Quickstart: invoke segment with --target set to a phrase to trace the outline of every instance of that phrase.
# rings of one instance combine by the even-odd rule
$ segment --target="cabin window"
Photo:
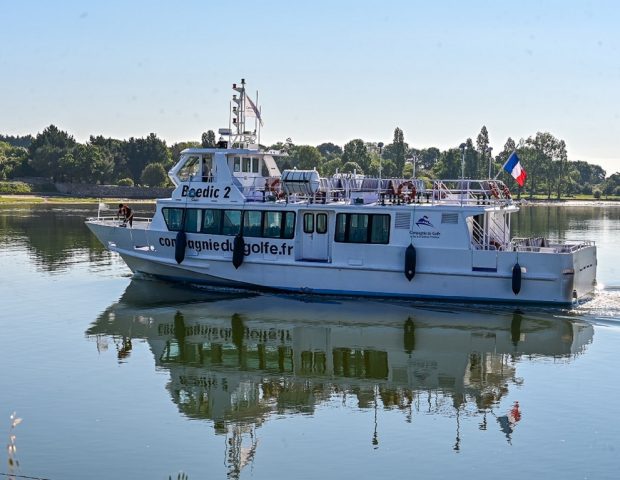
[[[241,170],[241,158],[239,157],[234,157],[233,168],[234,172],[240,172]]]
[[[323,213],[320,213],[316,214],[316,232],[319,234],[325,234],[327,231],[327,214]]]
[[[220,229],[222,218],[222,210],[216,209],[207,209],[203,211],[203,219],[201,232],[215,235],[220,234]]]
[[[242,162],[242,171],[245,173],[247,173],[251,171],[251,160],[253,160],[249,157],[243,157]]]
[[[338,214],[336,220],[335,242],[354,243],[389,244],[390,216],[382,214]]]
[[[282,228],[283,216],[282,212],[272,211],[264,211],[263,233],[262,237],[271,238],[281,238]]]
[[[183,225],[183,216],[184,208],[171,208],[162,208],[162,214],[164,218],[166,224],[169,231],[180,231]]]
[[[259,158],[255,157],[253,157],[252,160],[252,173],[258,173],[259,171]]]
[[[211,155],[204,155],[202,158],[202,182],[213,182],[213,163]]]
[[[250,237],[261,237],[262,231],[262,211],[244,211],[243,231],[243,235]]]
[[[310,234],[314,232],[314,214],[312,213],[305,213],[303,219],[303,229],[304,233]]]
[[[294,237],[295,219],[295,212],[285,212],[284,216],[283,227],[282,238],[287,239],[291,239]]]
[[[389,243],[390,217],[389,215],[371,215],[370,243],[381,244],[385,244]]]
[[[200,156],[189,156],[186,160],[182,167],[178,170],[177,177],[183,182],[188,181],[192,177],[198,174],[198,172],[200,165]]]
[[[223,216],[221,235],[236,235],[240,232],[241,224],[241,210],[225,210]]]
[[[185,231],[191,233],[197,233],[201,231],[200,216],[200,209],[187,209],[185,213],[185,217],[184,228]]]

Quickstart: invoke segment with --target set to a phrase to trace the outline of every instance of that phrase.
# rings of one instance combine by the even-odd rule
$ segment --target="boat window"
[[[327,215],[324,213],[318,213],[316,216],[316,232],[319,234],[325,234],[327,231]]]
[[[180,169],[177,174],[177,176],[180,180],[184,182],[189,180],[191,176],[197,175],[200,165],[200,156],[189,156],[182,167]]]
[[[214,209],[207,209],[203,211],[203,219],[201,232],[209,234],[220,234],[220,229],[222,217],[222,210]]]
[[[259,171],[259,159],[255,157],[253,157],[252,160],[252,173],[258,173]]]
[[[184,209],[180,208],[162,208],[162,212],[164,219],[169,231],[180,231],[183,224],[183,213]]]
[[[349,219],[349,230],[348,241],[354,243],[366,243],[367,239],[367,235],[369,219],[369,215],[365,214],[350,214]]]
[[[356,243],[386,244],[389,243],[390,216],[382,214],[338,214],[336,220],[335,242]]]
[[[196,233],[201,231],[200,218],[200,209],[187,209],[185,213],[184,231],[192,233]]]
[[[371,230],[370,243],[385,244],[389,243],[390,215],[371,215]]]
[[[246,173],[251,171],[251,158],[249,157],[243,157],[242,167],[242,171]]]
[[[234,157],[234,166],[233,168],[234,172],[240,172],[241,170],[241,158],[239,157]]]
[[[263,235],[261,236],[268,238],[280,238],[281,236],[283,216],[282,212],[274,211],[264,211]]]
[[[202,158],[202,182],[213,182],[213,174],[212,170],[213,166],[212,155],[204,155]]]
[[[295,212],[285,212],[284,223],[282,235],[282,238],[288,239],[292,239],[294,237],[295,219]]]
[[[260,237],[262,234],[262,211],[244,211],[243,230],[243,235],[250,237]]]
[[[306,233],[310,234],[314,232],[314,214],[312,213],[305,213],[304,216],[303,229],[304,233]]]
[[[222,226],[221,234],[226,235],[236,235],[240,232],[241,222],[241,210],[225,210],[223,219]]]

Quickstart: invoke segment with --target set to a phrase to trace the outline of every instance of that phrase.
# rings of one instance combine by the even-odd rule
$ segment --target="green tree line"
[[[284,154],[275,158],[280,168],[317,169],[324,177],[338,172],[387,177],[416,177],[431,180],[437,178],[482,178],[495,177],[511,153],[516,150],[528,176],[526,184],[519,194],[531,197],[537,195],[555,198],[581,194],[590,195],[620,195],[620,172],[606,178],[606,172],[599,166],[583,161],[567,161],[566,143],[547,132],[538,132],[534,135],[516,142],[511,138],[507,139],[502,150],[494,156],[489,144],[489,132],[484,125],[474,141],[470,137],[460,145],[444,150],[434,147],[419,149],[408,146],[401,128],[395,127],[392,142],[387,144],[354,139],[342,146],[329,142],[315,146],[294,144],[291,139],[266,147]],[[176,160],[183,149],[190,147],[214,147],[217,141],[212,130],[203,133],[199,141],[180,142],[169,146],[153,133],[143,138],[132,138],[125,140],[93,136],[84,144],[79,143],[68,133],[51,125],[35,136],[14,136],[0,135],[0,181],[18,177],[39,176],[58,182],[162,186],[168,182],[166,173]],[[502,172],[499,177],[510,185],[515,185],[508,173]]]

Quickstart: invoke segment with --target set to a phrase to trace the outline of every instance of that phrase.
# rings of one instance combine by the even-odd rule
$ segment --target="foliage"
[[[201,144],[202,148],[214,148],[216,145],[216,139],[214,131],[210,130],[206,131],[208,132],[203,132],[202,136],[201,137]]]
[[[134,185],[134,181],[130,178],[126,177],[119,180],[118,179],[117,185],[120,186],[129,186],[133,187]]]
[[[167,147],[165,142],[161,140],[152,132],[147,138],[130,138],[126,145],[126,152],[128,159],[128,167],[134,182],[139,182],[143,171],[146,166],[151,163],[161,163],[164,169],[170,167],[172,163],[170,152]]]
[[[23,182],[8,182],[0,181],[0,194],[26,194],[31,193],[31,189],[30,185]]]
[[[165,186],[167,179],[167,175],[165,170],[161,163],[151,163],[145,167],[141,175],[141,180],[142,184],[153,187]]]
[[[343,171],[347,163],[355,163],[357,166],[357,173],[361,173],[370,171],[370,164],[371,160],[370,155],[364,142],[360,139],[354,139],[347,143],[344,147],[342,158],[343,166]]]
[[[18,174],[27,161],[27,152],[26,148],[13,146],[6,142],[0,142],[0,180],[5,180],[13,177],[16,173]]]
[[[8,143],[10,145],[14,147],[21,147],[27,149],[33,141],[33,137],[30,135],[22,136],[18,136],[4,135],[0,134],[0,142]]]
[[[34,170],[43,176],[53,178],[54,181],[59,180],[59,160],[70,150],[75,147],[76,143],[72,136],[65,132],[60,130],[55,125],[51,125],[42,132],[37,135],[30,145],[28,149],[31,164]]]
[[[385,159],[390,160],[394,163],[394,172],[391,176],[395,176],[399,177],[402,176],[405,163],[405,156],[409,149],[407,144],[404,141],[404,136],[403,132],[400,128],[396,127],[394,133],[393,142],[385,146],[382,153],[382,157]]]
[[[322,162],[322,158],[319,151],[316,147],[305,145],[300,146],[296,146],[291,156],[295,158],[297,168],[302,170],[306,170],[319,169]]]
[[[330,142],[326,142],[321,144],[316,147],[322,156],[331,159],[342,156],[343,152],[341,147]]]
[[[202,146],[201,143],[192,141],[183,141],[185,142],[180,142],[173,144],[170,148],[170,155],[172,160],[174,161],[178,160],[182,151],[188,148],[199,148]]]
[[[350,173],[363,174],[363,170],[359,164],[355,162],[351,161],[347,162],[342,166],[341,173]]]

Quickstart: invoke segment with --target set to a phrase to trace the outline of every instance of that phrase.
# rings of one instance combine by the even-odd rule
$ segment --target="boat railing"
[[[550,239],[540,236],[535,237],[516,237],[511,240],[511,247],[512,251],[527,252],[556,253],[569,253],[595,245],[595,241],[589,240],[579,240],[563,239],[565,240]]]
[[[125,220],[115,215],[110,215],[108,216],[103,216],[91,217],[87,218],[87,221],[92,222],[97,222],[105,224],[112,225],[121,226],[126,224]],[[145,229],[152,222],[152,218],[148,217],[141,217],[133,216],[133,226],[139,226]]]
[[[484,205],[504,205],[512,203],[510,191],[504,182],[496,180],[445,179],[447,180],[434,180],[433,185],[432,198],[434,204]]]

